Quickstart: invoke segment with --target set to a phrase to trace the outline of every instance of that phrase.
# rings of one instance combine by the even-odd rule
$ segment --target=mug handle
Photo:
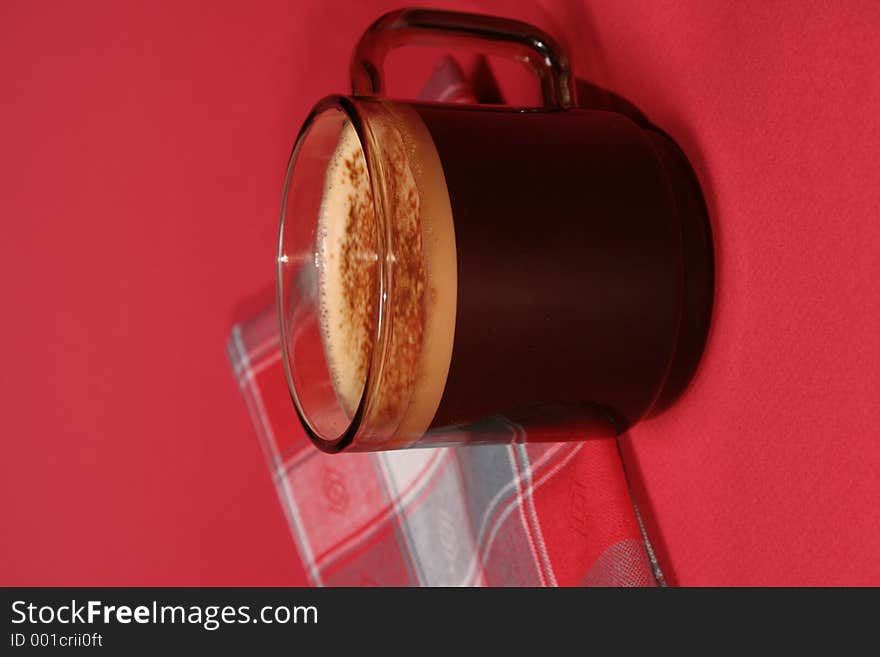
[[[355,49],[351,66],[352,89],[355,96],[383,96],[385,89],[383,67],[386,56],[392,49],[411,44],[427,46],[448,45],[462,47],[479,45],[488,54],[506,56],[525,63],[531,67],[540,80],[544,105],[550,108],[567,109],[575,106],[575,88],[568,60],[563,51],[549,35],[533,26],[521,21],[477,14],[441,10],[403,9],[388,13],[377,20],[362,36]]]

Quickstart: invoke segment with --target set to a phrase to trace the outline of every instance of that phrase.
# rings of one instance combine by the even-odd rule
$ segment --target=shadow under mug
[[[277,287],[283,360],[289,390],[302,424],[317,447],[329,452],[520,441],[558,441],[613,436],[669,406],[684,389],[696,368],[708,331],[713,292],[713,265],[710,229],[700,188],[683,153],[664,133],[640,127],[620,113],[577,108],[568,60],[550,37],[526,23],[487,16],[431,10],[403,10],[383,16],[361,37],[352,62],[353,95],[325,97],[311,112],[297,138],[285,180],[277,256]],[[389,50],[406,44],[466,46],[528,62],[541,82],[545,106],[533,108],[403,102],[383,98],[383,61]]]

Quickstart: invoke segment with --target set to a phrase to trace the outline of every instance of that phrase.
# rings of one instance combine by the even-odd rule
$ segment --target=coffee
[[[541,417],[543,408],[570,407],[597,419],[595,433],[624,429],[647,413],[657,396],[675,348],[677,321],[681,308],[681,225],[654,139],[622,115],[597,111],[525,112],[505,108],[459,107],[426,104],[414,106],[430,133],[441,159],[455,223],[458,285],[455,339],[445,394],[435,417],[434,426],[465,424],[496,413],[515,419]]]
[[[372,351],[378,293],[375,213],[363,151],[352,126],[348,124],[343,131],[328,167],[320,212],[315,263],[318,274],[319,316],[325,356],[336,394],[349,416],[353,415],[361,396]]]
[[[455,247],[448,196],[436,152],[423,124],[412,110],[388,105],[372,127],[378,147],[373,155],[385,173],[383,181],[385,259],[389,276],[381,283],[377,209],[364,151],[353,125],[346,123],[327,168],[316,243],[321,334],[328,367],[339,402],[351,418],[361,398],[374,354],[380,286],[392,297],[385,320],[392,327],[371,413],[372,424],[386,427],[400,437],[419,435],[427,429],[435,414],[448,372],[454,328],[456,287]]]

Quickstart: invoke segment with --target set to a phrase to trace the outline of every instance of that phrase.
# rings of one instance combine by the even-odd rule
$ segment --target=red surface
[[[272,253],[282,173],[293,137],[311,104],[326,92],[346,90],[347,55],[363,27],[394,3],[55,3],[7,2],[0,8],[0,260],[6,316],[1,330],[6,352],[0,382],[2,443],[0,584],[291,584],[304,581],[258,446],[223,354],[227,330],[242,302],[271,283]],[[716,316],[702,368],[684,399],[666,415],[634,428],[626,454],[644,492],[673,581],[682,584],[880,584],[880,443],[876,426],[880,417],[880,166],[880,79],[877,75],[880,5],[874,2],[753,4],[746,8],[725,2],[548,2],[541,6],[498,1],[482,9],[538,22],[568,43],[578,73],[630,99],[683,145],[704,186],[716,233],[718,272]]]

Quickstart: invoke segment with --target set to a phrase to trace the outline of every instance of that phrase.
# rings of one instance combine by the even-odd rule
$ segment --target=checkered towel
[[[324,454],[313,446],[301,428],[287,390],[282,366],[276,311],[269,309],[234,327],[228,345],[228,355],[264,452],[304,567],[312,584],[338,586],[448,586],[471,585],[512,586],[653,586],[663,581],[631,500],[616,440],[608,439],[559,443],[528,443],[522,428],[510,423],[511,444],[439,449],[414,449],[395,452]],[[457,65],[448,60],[441,63],[422,95],[447,101],[474,99]]]

